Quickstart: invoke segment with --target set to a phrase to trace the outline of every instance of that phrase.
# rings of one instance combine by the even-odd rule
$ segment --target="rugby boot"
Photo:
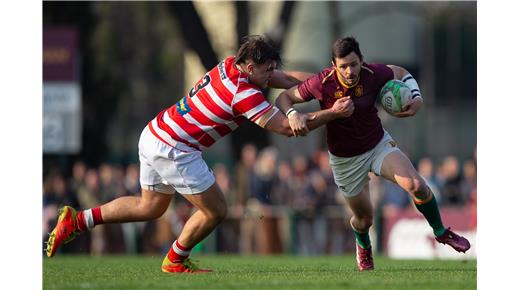
[[[59,215],[57,223],[55,227],[49,236],[46,249],[46,253],[49,258],[54,256],[57,250],[61,245],[69,242],[75,238],[76,234],[75,227],[76,211],[72,207],[68,206],[63,206],[59,211]]]
[[[360,271],[374,270],[374,264],[372,254],[372,247],[370,247],[366,249],[361,248],[356,242],[356,256],[357,266]]]
[[[209,269],[202,269],[200,268],[191,260],[189,258],[184,260],[181,262],[171,262],[168,257],[169,256],[166,256],[163,261],[162,266],[162,272],[169,273],[202,273],[213,272],[213,270]]]
[[[461,252],[465,253],[471,246],[468,240],[465,238],[456,234],[449,228],[447,228],[444,233],[444,234],[440,236],[435,238],[439,243],[446,244],[450,245],[452,248],[459,252]]]

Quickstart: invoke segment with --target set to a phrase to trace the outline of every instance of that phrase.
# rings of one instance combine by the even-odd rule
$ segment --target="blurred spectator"
[[[471,200],[476,195],[477,187],[477,174],[475,162],[471,158],[464,163],[463,170],[463,177],[461,181],[460,186],[461,193],[465,200]]]
[[[72,171],[72,177],[69,182],[69,188],[76,196],[80,186],[81,188],[84,184],[84,180],[86,171],[86,166],[84,162],[82,161],[76,161],[73,166]]]
[[[472,210],[472,228],[476,228],[477,222],[477,170],[475,161],[473,159],[469,159],[464,163],[463,172],[463,178],[461,184],[461,191],[463,196],[468,200]]]
[[[113,167],[107,163],[103,163],[98,167],[99,177],[99,181],[100,189],[99,187],[100,195],[100,202],[105,203],[115,198],[117,190],[117,186],[115,181]]]
[[[250,195],[251,185],[251,181],[257,156],[257,149],[255,145],[251,144],[246,144],[242,149],[241,154],[241,158],[237,164],[234,171],[235,175],[236,190],[233,194],[231,198],[233,200],[233,204],[245,206],[248,199]]]
[[[125,177],[123,182],[125,190],[128,195],[140,195],[141,190],[139,177],[140,173],[139,170],[139,166],[136,164],[131,164],[127,166],[126,171]]]
[[[292,244],[291,223],[291,216],[293,215],[293,211],[291,207],[292,202],[295,193],[292,167],[288,161],[283,160],[279,162],[277,170],[277,176],[272,190],[271,199],[273,205],[276,210],[275,215],[278,219],[279,230],[283,248],[285,252],[293,252]]]
[[[467,200],[462,194],[460,190],[461,176],[460,171],[460,167],[459,162],[457,158],[452,156],[445,157],[441,166],[440,175],[438,175],[441,186],[441,191],[443,203],[444,205],[453,206],[462,206],[466,204]]]
[[[251,182],[251,196],[248,202],[248,209],[252,209],[253,217],[258,214],[259,231],[256,240],[256,247],[261,254],[282,253],[281,242],[277,221],[273,215],[271,206],[272,202],[270,196],[273,191],[276,175],[278,152],[274,147],[266,147],[260,153],[254,168],[254,173]],[[249,207],[250,203],[253,207]]]
[[[78,195],[79,207],[84,209],[93,207],[100,203],[100,192],[99,177],[97,171],[94,169],[87,169],[85,176],[85,181],[83,185],[78,189]],[[86,232],[90,237],[90,253],[93,255],[101,255],[106,252],[106,242],[104,234],[104,225],[99,225],[101,226],[96,227],[90,231]]]
[[[306,228],[302,230],[301,236],[307,235],[309,244],[309,254],[320,255],[324,254],[327,242],[327,221],[325,211],[326,206],[330,204],[330,197],[334,197],[329,194],[327,182],[320,170],[315,170],[310,173],[310,182],[304,190],[304,195],[308,197],[309,205],[313,207],[309,217],[310,219],[306,224]],[[304,223],[299,224],[304,226]],[[305,231],[309,231],[306,234]]]
[[[219,252],[232,253],[239,253],[239,246],[240,224],[241,212],[237,214],[237,207],[234,198],[233,189],[231,186],[232,182],[230,174],[227,168],[224,164],[217,163],[213,168],[213,170],[217,184],[224,194],[228,208],[228,215],[224,221],[219,226],[216,231],[217,241],[217,249]]]
[[[134,254],[138,253],[139,249],[139,240],[141,239],[140,234],[143,230],[145,223],[137,223],[122,223],[121,225],[124,237],[126,248],[126,252],[130,254]],[[141,192],[140,182],[139,177],[139,166],[136,164],[129,164],[124,172],[124,176],[122,177],[123,181],[121,183],[123,187],[123,194],[131,196],[139,196]]]
[[[44,242],[47,238],[47,236],[56,223],[56,218],[58,214],[58,209],[66,204],[75,207],[79,205],[75,194],[68,189],[66,180],[60,172],[52,170],[54,171],[48,177],[44,179],[43,198],[43,236]],[[73,246],[59,250],[63,252],[76,252],[82,245],[81,241],[80,241]]]
[[[391,208],[391,210],[395,210],[399,211],[404,209],[408,207],[411,203],[410,198],[408,193],[398,185],[390,181],[384,180],[383,181],[385,193],[385,208],[386,206],[385,212]]]
[[[59,207],[66,205],[70,205],[76,207],[78,206],[78,202],[76,196],[67,188],[67,184],[64,177],[59,173],[54,173],[49,179],[45,187],[44,198],[43,202],[44,206],[53,204]]]
[[[100,193],[101,199],[101,203],[105,203],[125,194],[123,184],[123,173],[121,169],[106,163],[102,163],[99,167]],[[106,240],[105,247],[106,247],[105,251],[112,253],[122,253],[126,252],[126,247],[122,227],[120,223],[112,223],[110,224],[103,224],[104,234]]]
[[[309,181],[308,179],[309,169],[309,162],[307,158],[305,156],[301,155],[297,155],[293,157],[292,161],[294,180],[294,185],[297,193],[302,191],[307,185]]]
[[[294,192],[293,172],[290,164],[286,161],[280,161],[277,170],[277,177],[275,183],[271,192],[271,202],[276,205],[282,205],[289,206],[293,198]]]
[[[418,164],[418,173],[422,176],[426,183],[430,188],[436,199],[438,204],[442,204],[442,196],[439,187],[439,183],[435,174],[434,166],[432,161],[430,157],[421,158]]]
[[[234,169],[235,175],[236,189],[232,194],[230,198],[236,207],[235,212],[236,214],[241,216],[242,218],[240,222],[240,236],[239,238],[240,252],[246,254],[252,254],[254,250],[255,221],[254,223],[249,216],[249,212],[246,216],[246,209],[249,197],[251,194],[251,182],[256,161],[257,155],[257,147],[252,144],[246,144],[241,151],[241,158]]]
[[[294,197],[292,203],[292,207],[294,211],[293,221],[296,232],[294,238],[295,249],[298,254],[310,255],[315,253],[315,241],[313,241],[312,228],[312,220],[315,216],[314,207],[316,203],[315,197],[305,189],[310,186],[309,171],[309,162],[307,158],[302,155],[297,155],[293,157],[292,161],[294,173]]]

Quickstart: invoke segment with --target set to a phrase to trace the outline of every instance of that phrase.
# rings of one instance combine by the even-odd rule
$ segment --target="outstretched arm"
[[[340,101],[336,101],[337,105],[335,103],[332,108],[310,113],[306,113],[298,114],[304,119],[306,124],[307,132],[315,129],[333,120],[346,117],[346,115],[351,115],[346,111],[348,110],[346,102],[345,102],[347,98],[343,98],[344,100]],[[278,134],[283,135],[290,137],[295,136],[300,136],[294,134],[288,119],[287,117],[278,110],[270,120],[265,124],[264,129],[274,132]]]
[[[293,105],[299,103],[306,102],[300,94],[296,86],[281,93],[278,97],[275,102],[276,105],[287,117],[294,136],[303,136],[307,135],[309,131],[315,128],[310,125],[314,126],[314,122],[318,122],[318,127],[329,121],[326,116],[324,123],[321,123],[321,117],[316,120],[311,118],[312,115],[320,116],[322,111],[317,112],[310,114],[299,114],[293,107]],[[354,105],[348,96],[343,98],[338,99],[331,109],[339,113],[339,117],[348,117],[354,112]]]
[[[333,106],[333,107],[315,112],[309,113],[304,113],[300,114],[295,111],[294,116],[296,113],[298,122],[304,122],[305,126],[306,132],[313,130],[333,120],[350,116],[353,112],[353,104],[350,99],[345,97],[337,100]],[[273,132],[287,136],[305,136],[299,131],[297,131],[291,126],[290,121],[283,113],[278,110],[273,117],[265,124],[264,128]]]
[[[283,89],[288,89],[299,84],[304,81],[308,78],[314,74],[298,71],[288,71],[274,70],[273,74],[269,83],[269,87]]]

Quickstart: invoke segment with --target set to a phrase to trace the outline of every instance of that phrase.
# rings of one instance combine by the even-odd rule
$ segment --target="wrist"
[[[412,99],[419,97],[422,97],[417,81],[414,79],[412,75],[408,73],[400,80],[403,82],[410,88],[412,95]]]
[[[336,110],[335,111],[333,107],[328,109],[327,110],[328,115],[335,119],[339,117],[338,111],[337,113]]]
[[[299,113],[292,107],[288,109],[285,114],[287,116],[285,117],[289,117],[291,114],[295,113]]]

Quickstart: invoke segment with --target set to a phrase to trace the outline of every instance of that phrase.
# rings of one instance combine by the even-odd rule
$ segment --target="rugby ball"
[[[410,88],[403,82],[399,80],[393,79],[385,84],[380,91],[380,95],[381,105],[385,111],[391,115],[395,115],[397,113],[402,112],[404,107],[410,103],[412,99],[412,94]]]

